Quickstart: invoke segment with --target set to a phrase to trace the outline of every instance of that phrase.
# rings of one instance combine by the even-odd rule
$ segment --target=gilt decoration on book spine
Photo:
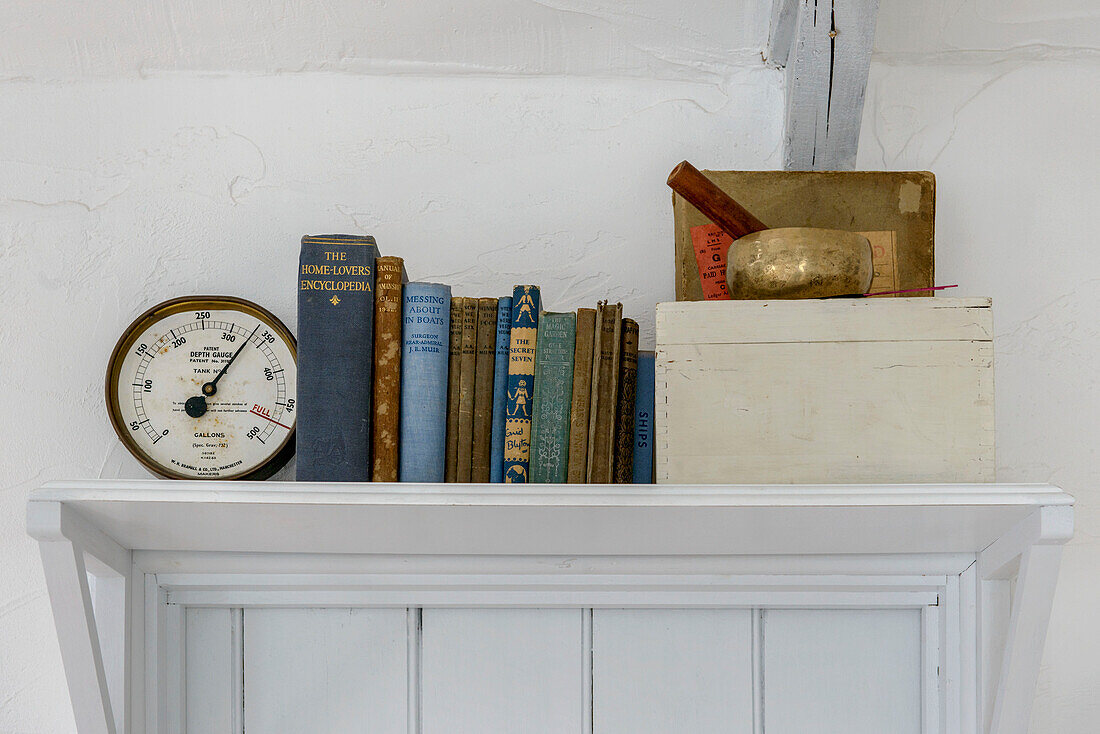
[[[298,397],[296,478],[300,481],[369,481],[371,465],[371,408],[374,308],[374,269],[378,251],[373,236],[321,235],[302,237],[298,282]]]
[[[458,296],[451,298],[449,318],[449,342],[448,381],[446,405],[446,457],[445,482],[457,482],[458,417],[460,390],[460,376],[462,345],[462,326],[465,298]]]
[[[597,309],[595,344],[594,348],[589,427],[588,472],[587,479],[589,483],[609,483],[613,482],[615,432],[618,401],[619,358],[621,333],[622,303],[608,304],[602,301]]]
[[[512,323],[510,345],[506,416],[506,432],[504,452],[504,482],[509,483],[524,483],[528,481],[532,406],[538,319],[540,306],[540,291],[537,286],[524,285],[515,287],[513,294]]]
[[[509,296],[498,298],[497,311],[496,344],[494,362],[491,449],[490,483],[503,483],[505,428],[505,419],[507,399],[508,362],[510,347],[512,297]]]
[[[572,313],[555,313],[543,312],[539,318],[535,373],[530,466],[530,482],[535,483],[564,483],[567,479],[573,368],[576,333],[576,315]]]
[[[376,259],[375,318],[373,412],[373,463],[372,480],[378,482],[398,482],[398,465],[400,393],[400,364],[403,345],[402,334],[402,289],[403,261],[401,257],[385,256]]]
[[[431,283],[410,283],[404,286],[403,303],[403,347],[401,367],[399,479],[404,482],[443,482],[445,477],[447,396],[449,351],[450,286]]]
[[[477,321],[478,303],[476,298],[465,298],[463,304],[461,356],[460,360],[459,397],[456,460],[456,482],[467,483],[471,481],[472,471],[472,440],[475,385]]]
[[[633,475],[634,417],[638,364],[638,346],[639,328],[637,322],[630,318],[622,320],[619,374],[619,389],[616,425],[614,459],[614,482],[619,483],[632,483]]]
[[[474,382],[473,426],[471,472],[471,481],[481,483],[490,482],[492,411],[497,318],[497,298],[479,298],[477,304],[476,364]]]

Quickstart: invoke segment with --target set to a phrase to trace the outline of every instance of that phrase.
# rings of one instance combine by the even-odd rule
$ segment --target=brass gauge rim
[[[139,335],[155,322],[184,311],[225,309],[238,311],[256,318],[271,328],[286,343],[297,367],[297,342],[294,336],[281,320],[270,311],[251,301],[233,296],[201,295],[173,298],[153,306],[136,318],[123,332],[110,355],[105,378],[105,394],[107,411],[114,431],[123,445],[146,469],[163,478],[184,480],[209,481],[213,479],[224,481],[260,480],[269,478],[288,463],[295,450],[296,421],[283,441],[269,457],[255,468],[236,474],[213,478],[197,477],[176,472],[154,460],[136,443],[126,429],[117,388],[125,356],[136,342]]]

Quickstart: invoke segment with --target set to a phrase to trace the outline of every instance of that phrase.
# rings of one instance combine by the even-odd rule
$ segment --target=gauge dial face
[[[164,302],[137,319],[121,338],[111,359],[107,377],[108,409],[117,433],[131,452],[150,470],[171,478],[208,479],[265,478],[279,469],[292,454],[296,409],[296,346],[293,336],[276,317],[253,303],[228,297],[196,297]]]

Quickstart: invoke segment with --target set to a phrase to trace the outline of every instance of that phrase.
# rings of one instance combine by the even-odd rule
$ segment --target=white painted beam
[[[784,152],[784,168],[788,170],[849,170],[854,168],[879,0],[776,0],[766,56],[771,63],[786,68],[786,86]]]

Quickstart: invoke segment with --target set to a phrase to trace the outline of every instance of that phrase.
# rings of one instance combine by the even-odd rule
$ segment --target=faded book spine
[[[651,352],[638,352],[637,384],[635,405],[633,463],[633,484],[648,484],[654,482],[654,425],[655,403],[655,354]]]
[[[574,364],[572,388],[567,476],[566,481],[570,483],[586,483],[588,449],[590,393],[591,388],[596,309],[588,308],[579,308],[576,315],[576,330],[574,350]]]
[[[297,387],[299,406],[296,428],[297,452],[296,478],[300,481],[369,481],[371,466],[371,406],[374,305],[374,271],[378,250],[373,236],[321,235],[302,237],[298,281],[298,366]]]
[[[374,366],[373,409],[373,463],[372,480],[378,482],[398,482],[399,464],[398,458],[400,421],[400,365],[403,348],[402,329],[402,301],[403,259],[395,256],[385,256],[376,259]]]
[[[449,339],[448,384],[446,406],[446,461],[445,482],[457,482],[458,417],[462,345],[462,325],[465,297],[452,297],[450,305],[449,322]]]
[[[510,346],[512,297],[509,296],[498,298],[497,309],[496,343],[494,362],[491,449],[490,482],[502,484],[504,473],[505,416],[506,414],[508,365]]]
[[[515,287],[513,294],[512,323],[510,338],[509,364],[504,455],[504,483],[524,483],[528,481],[530,447],[531,415],[540,295],[538,286],[524,285]]]
[[[596,343],[593,356],[593,376],[590,397],[589,440],[587,479],[588,483],[611,483],[613,479],[614,447],[614,437],[617,415],[619,355],[621,335],[622,303],[608,304],[602,301],[597,308],[596,331]]]
[[[574,354],[576,339],[576,314],[543,312],[539,318],[535,369],[530,466],[530,482],[535,483],[563,483],[567,481]]]
[[[476,364],[475,368],[471,472],[471,482],[488,483],[490,478],[492,415],[497,323],[497,298],[480,298],[477,303]]]
[[[476,298],[466,298],[463,303],[461,355],[460,360],[459,397],[456,457],[456,482],[471,482],[473,414],[475,391],[476,347],[478,302]]]
[[[428,283],[410,283],[404,286],[403,303],[403,349],[401,361],[399,480],[405,482],[443,482],[445,477],[446,447],[446,417],[448,384],[450,289],[447,285]]]
[[[619,368],[619,382],[615,436],[614,461],[614,483],[632,483],[633,475],[634,418],[638,364],[638,344],[639,328],[637,322],[628,318],[622,320]]]

